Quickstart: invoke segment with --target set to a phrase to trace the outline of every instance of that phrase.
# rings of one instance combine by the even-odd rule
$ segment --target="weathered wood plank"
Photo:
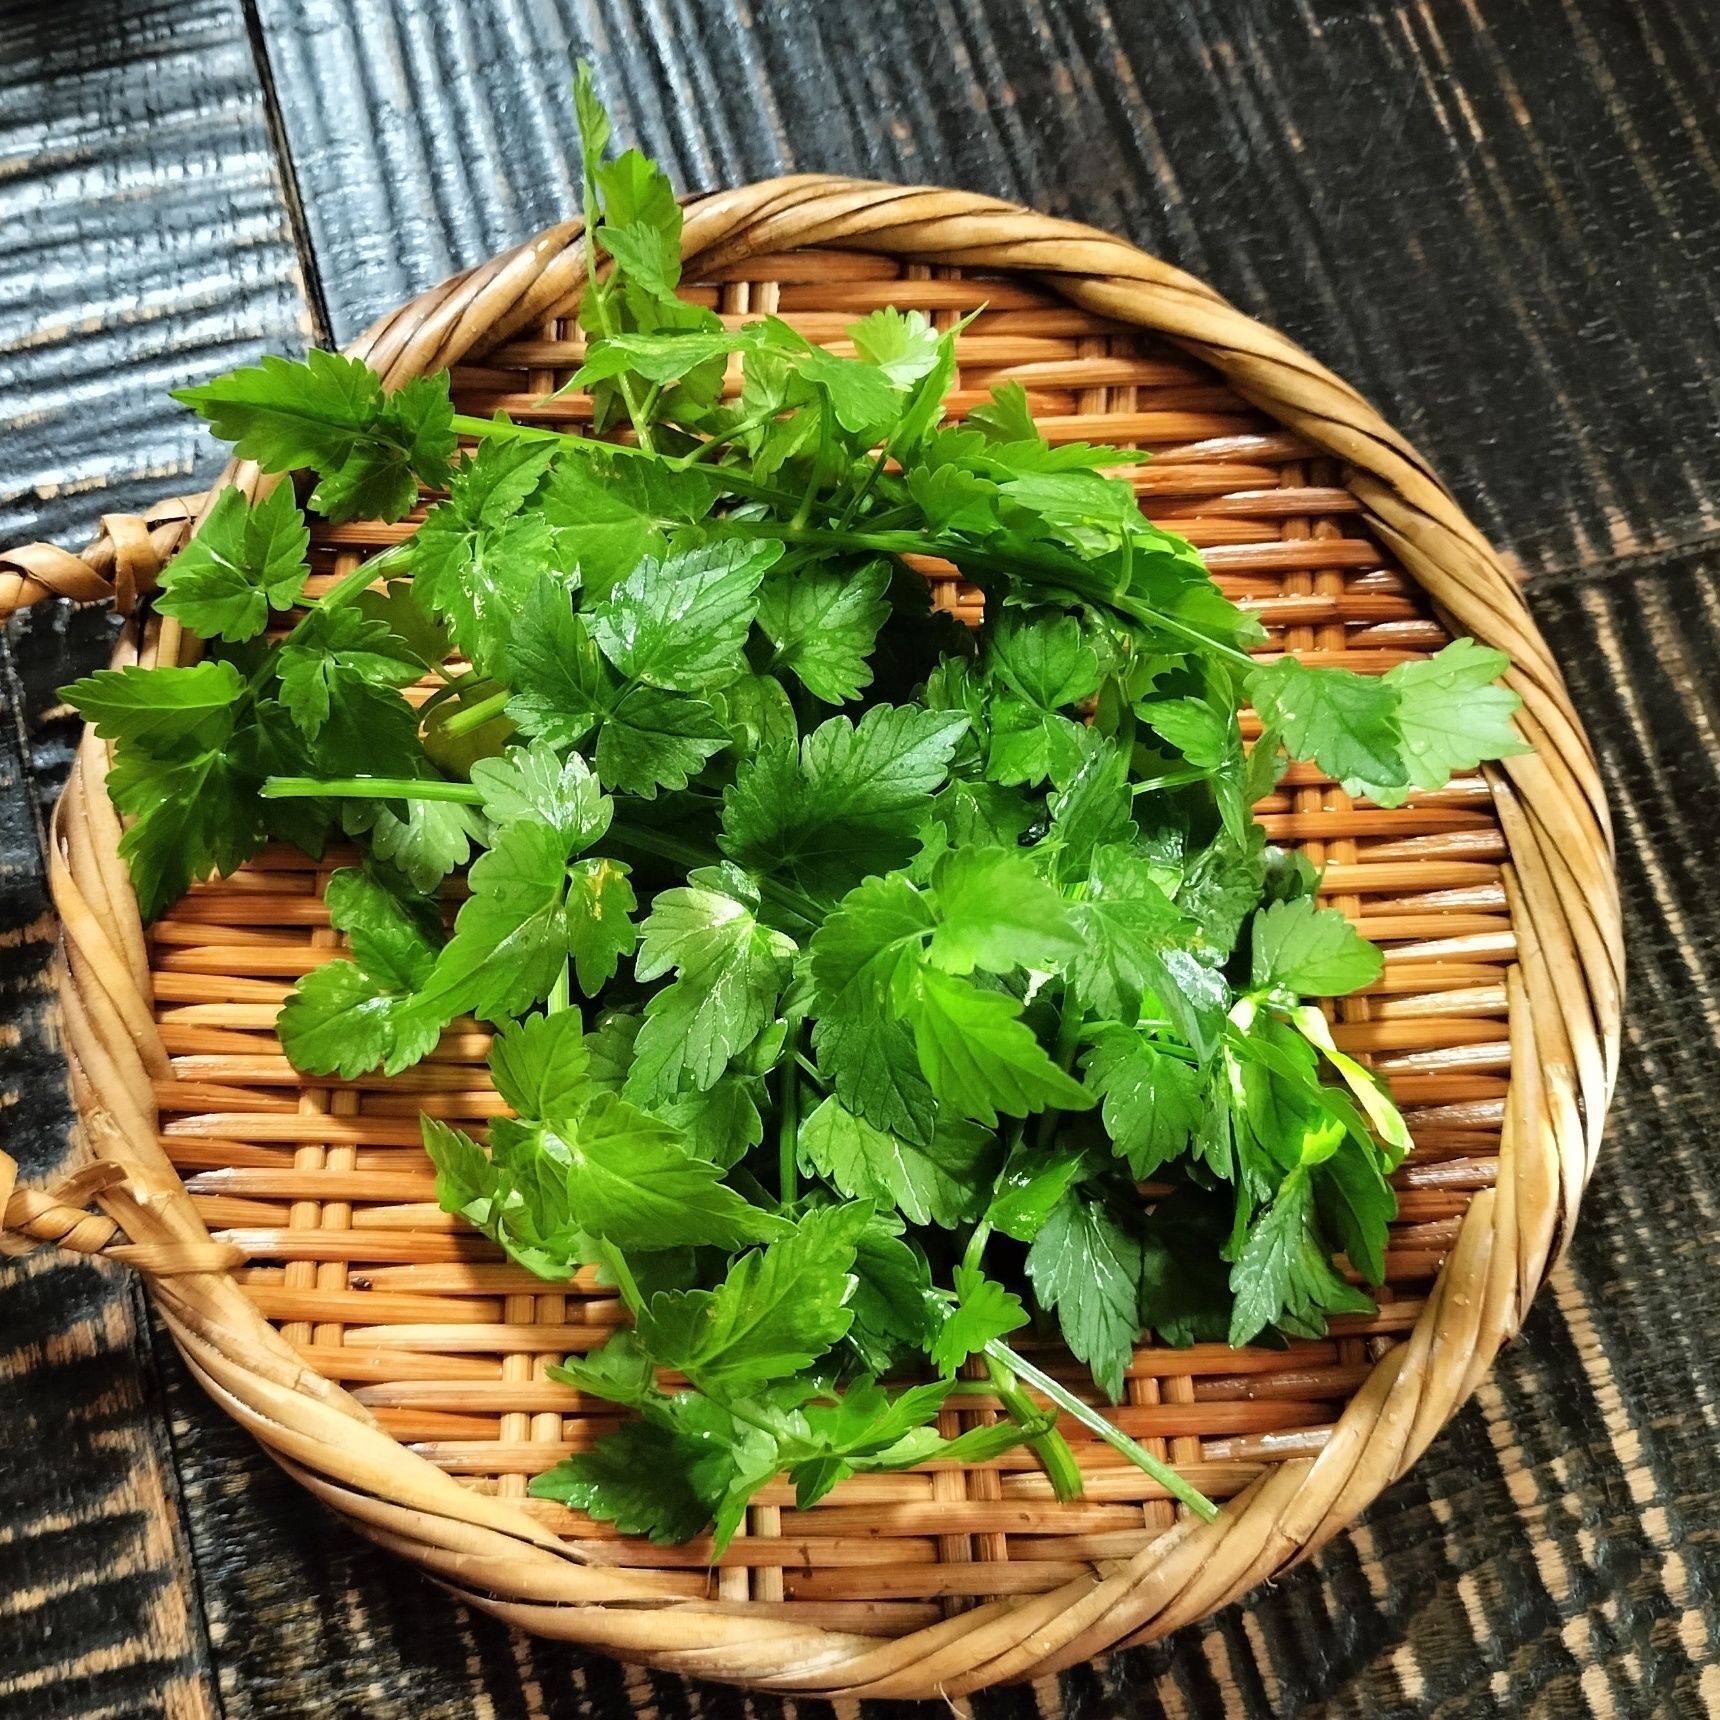
[[[194,482],[219,456],[165,400],[164,389],[256,351],[304,341],[308,329],[255,66],[238,4],[193,0],[187,4],[7,8],[0,17],[0,396],[6,407],[0,454],[0,538],[86,538],[100,511],[134,507]],[[143,1322],[140,1290],[124,1272],[46,1255],[0,1269],[0,1714],[36,1720],[95,1715],[195,1717],[219,1713],[207,1629],[179,1500],[172,1435],[161,1410],[162,1368]],[[106,659],[112,641],[109,617],[45,607],[12,624],[0,644],[0,1093],[7,1148],[33,1177],[48,1173],[64,1152],[71,1117],[51,998],[52,921],[43,880],[44,824],[76,738],[53,689]]]
[[[1160,1646],[1063,1680],[1066,1711],[1097,1714],[1697,1713],[1714,1677],[1720,1571],[1712,1539],[1717,1297],[1705,1249],[1717,1221],[1712,1135],[1720,907],[1706,879],[1716,751],[1702,691],[1720,668],[1720,566],[1703,542],[1715,529],[1715,231],[1714,14],[1695,0],[1639,5],[1289,8],[1262,0],[1191,0],[1174,10],[1081,0],[888,0],[860,9],[800,0],[601,0],[577,9],[531,0],[432,8],[407,0],[258,0],[257,19],[331,325],[344,338],[387,305],[567,212],[574,133],[562,87],[573,52],[591,51],[622,126],[696,188],[799,166],[970,185],[1099,222],[1185,263],[1311,345],[1425,443],[1491,533],[1545,581],[1539,605],[1621,798],[1622,863],[1634,959],[1631,1050],[1607,1155],[1566,1271],[1482,1396],[1356,1532],[1249,1604]],[[643,1676],[471,1620],[428,1585],[328,1524],[170,1367],[164,1386],[224,1711],[234,1717],[766,1713],[778,1705]],[[69,37],[61,9],[26,7],[65,77],[114,50]],[[42,360],[2,323],[0,364],[51,392],[70,340]],[[51,1064],[28,1030],[5,1077],[37,1108]],[[42,710],[54,660],[33,632],[20,659],[31,686],[13,708]],[[22,797],[0,795],[0,848],[14,856],[36,839]],[[112,1696],[71,1688],[46,1710],[21,1691],[19,1714],[116,1712]],[[1052,1713],[1058,1691],[984,1697],[981,1715]],[[52,787],[65,733],[26,728],[40,783]],[[131,51],[161,30],[164,9],[120,5]],[[0,91],[12,106],[48,72],[16,73],[0,39]],[[90,473],[108,431],[65,408],[56,434],[86,434]],[[70,267],[39,291],[57,312],[80,301]],[[91,500],[29,502],[56,531]],[[154,147],[163,174],[191,144],[168,125]],[[88,621],[60,658],[92,659],[100,632]],[[0,318],[24,289],[0,259]],[[190,275],[152,301],[196,303]],[[117,1627],[78,1617],[80,1644]],[[94,1460],[74,1439],[61,1475]],[[9,438],[0,495],[16,493]],[[136,112],[102,85],[115,121]]]
[[[437,9],[384,0],[259,0],[270,56],[335,329],[344,339],[390,303],[566,214],[575,204],[575,130],[563,90],[573,55],[592,54],[623,135],[660,154],[688,189],[813,168],[974,187],[1100,224],[1186,265],[1309,345],[1427,448],[1489,533],[1537,575],[1680,544],[1718,526],[1720,373],[1711,336],[1720,302],[1712,239],[1720,124],[1709,100],[1715,62],[1713,10],[1698,4],[1424,7],[1287,8],[1264,0],[1191,0],[1172,9],[1080,0],[889,0],[856,9],[794,0],[603,0],[572,10],[529,0]]]

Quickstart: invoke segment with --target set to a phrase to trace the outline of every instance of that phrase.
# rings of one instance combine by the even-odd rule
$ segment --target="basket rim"
[[[1497,1188],[1476,1194],[1413,1331],[1374,1366],[1317,1456],[1286,1460],[1224,1506],[1217,1524],[1182,1520],[1128,1560],[1091,1571],[1046,1594],[1006,1596],[895,1638],[861,1635],[772,1616],[755,1604],[668,1596],[644,1574],[586,1562],[511,1502],[474,1493],[382,1430],[356,1401],[301,1361],[230,1276],[238,1251],[212,1239],[157,1140],[151,1081],[172,1074],[153,1021],[149,961],[106,790],[107,749],[87,731],[53,819],[49,882],[62,923],[61,992],[71,1084],[95,1164],[51,1196],[13,1190],[10,1162],[0,1155],[0,1211],[9,1229],[127,1261],[145,1274],[158,1310],[197,1379],[301,1483],[377,1542],[412,1558],[454,1594],[519,1626],[689,1675],[835,1698],[949,1695],[1048,1672],[1194,1621],[1319,1548],[1411,1463],[1478,1383],[1564,1248],[1595,1156],[1616,1071],[1622,1000],[1622,933],[1610,827],[1595,757],[1517,582],[1418,453],[1357,394],[1284,336],[1247,316],[1198,280],[1107,233],[972,193],[805,174],[708,194],[686,204],[683,251],[687,275],[797,248],[859,249],[972,270],[1023,273],[1075,305],[1164,338],[1215,368],[1243,399],[1339,461],[1369,527],[1428,596],[1450,631],[1508,651],[1525,733],[1538,750],[1486,769],[1507,845],[1506,889],[1520,954],[1507,976],[1511,1074]],[[572,310],[585,281],[581,222],[569,220],[401,305],[348,346],[393,385],[483,354],[525,327]],[[253,494],[263,474],[235,461],[206,496],[170,500],[142,517],[106,516],[102,536],[79,556],[39,544],[0,554],[0,616],[51,595],[116,602],[128,613],[229,484]],[[175,662],[198,647],[170,618],[132,617],[114,662]],[[81,1210],[93,1193],[109,1215],[100,1221]]]

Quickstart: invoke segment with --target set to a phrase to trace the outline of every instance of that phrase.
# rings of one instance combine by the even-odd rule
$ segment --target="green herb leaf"
[[[132,665],[116,670],[99,670],[59,690],[59,696],[71,704],[103,739],[134,745],[159,758],[185,757],[204,747],[217,747],[231,736],[239,705],[245,691],[244,681],[230,662],[206,660],[189,667],[144,668]]]
[[[621,957],[633,951],[638,934],[631,917],[638,906],[626,866],[608,858],[590,858],[577,862],[570,870],[567,903],[567,945],[581,992],[594,999],[616,974]]]
[[[561,460],[552,470],[543,495],[543,515],[566,566],[577,566],[585,592],[601,599],[648,557],[663,557],[669,533],[698,523],[707,516],[717,493],[710,476],[696,469],[677,470],[662,463],[611,455],[598,444],[580,444],[578,457]]]
[[[1399,727],[1400,693],[1387,678],[1365,676],[1338,668],[1310,668],[1289,656],[1253,671],[1248,680],[1249,695],[1264,722],[1279,730],[1293,758],[1312,760],[1335,779],[1363,779],[1386,788],[1405,786],[1408,780]]]
[[[155,608],[177,617],[198,636],[242,642],[265,631],[271,611],[287,611],[298,601],[308,574],[309,533],[289,483],[280,483],[261,501],[250,505],[236,487],[223,490],[199,532],[165,567]]]
[[[856,1010],[852,1013],[826,1014],[814,1024],[812,1041],[820,1074],[832,1084],[841,1103],[875,1127],[917,1145],[931,1139],[937,1102],[920,1069],[912,1035],[905,1023]]]
[[[332,874],[324,894],[334,928],[348,934],[353,960],[334,960],[305,973],[285,1002],[276,1024],[283,1048],[296,1068],[312,1074],[337,1074],[348,1080],[378,1066],[391,1075],[419,1061],[435,1047],[447,1019],[417,1005],[417,994],[430,977],[441,942],[440,916],[432,902],[380,878],[374,871],[344,868]]]
[[[553,443],[498,436],[486,441],[453,472],[448,499],[435,505],[403,548],[405,564],[411,570],[413,599],[425,613],[445,616],[454,638],[473,661],[492,673],[500,664],[513,617],[528,596],[536,579],[561,565],[556,536],[542,513],[522,513],[527,499],[537,491],[556,453]]]
[[[887,870],[909,857],[926,800],[942,781],[967,719],[955,713],[877,704],[855,724],[845,717],[827,719],[795,749],[772,748],[743,763],[724,797],[722,849],[740,865],[763,874],[786,874],[815,896],[837,898],[870,870]]]
[[[1473,769],[1483,761],[1518,755],[1531,750],[1519,735],[1512,720],[1521,702],[1517,694],[1498,681],[1510,664],[1504,653],[1479,647],[1468,637],[1449,642],[1433,659],[1396,665],[1383,679],[1399,693],[1398,721],[1409,786],[1360,779],[1345,782],[1346,791],[1365,795],[1388,807],[1403,803],[1411,787],[1437,791],[1457,772]]]
[[[1144,1180],[1185,1151],[1202,1115],[1202,1078],[1197,1068],[1133,1031],[1112,1028],[1101,1036],[1084,1062],[1089,1083],[1103,1098],[1102,1115],[1106,1132],[1136,1178]]]
[[[760,593],[757,623],[774,648],[773,664],[791,670],[814,697],[836,706],[857,698],[874,677],[869,661],[879,630],[891,612],[885,598],[891,580],[886,563],[874,560],[848,572],[824,563],[773,570]]]
[[[674,982],[651,997],[638,1038],[629,1090],[647,1094],[673,1090],[685,1080],[701,1089],[713,1086],[732,1057],[772,1019],[795,952],[794,942],[758,921],[755,900],[747,900],[744,886],[723,870],[694,873],[694,884],[658,894],[643,926],[634,975],[643,983],[675,970]]]
[[[982,1353],[986,1344],[1027,1324],[1029,1317],[1019,1298],[976,1268],[960,1264],[954,1275],[956,1298],[929,1351],[934,1364],[946,1378],[952,1378],[971,1355]]]
[[[1245,1345],[1271,1324],[1287,1318],[1322,1333],[1327,1315],[1374,1312],[1372,1300],[1339,1277],[1331,1266],[1329,1249],[1317,1234],[1311,1173],[1299,1166],[1287,1174],[1272,1203],[1254,1225],[1232,1269],[1230,1283],[1235,1297],[1228,1340],[1234,1346]]]
[[[891,386],[904,390],[928,374],[938,362],[941,337],[921,310],[904,311],[885,305],[849,327],[847,333],[862,360],[880,369]]]
[[[120,838],[117,852],[127,865],[143,919],[152,920],[183,895],[195,879],[234,871],[260,848],[270,833],[256,797],[256,781],[223,749],[198,752],[174,761],[162,761],[123,746],[106,780],[113,806],[133,820]]]
[[[745,670],[742,649],[756,609],[758,588],[768,567],[782,554],[780,542],[722,540],[675,551],[663,559],[644,558],[588,617],[593,638],[618,671],[629,680],[664,689],[694,693],[736,678]]]
[[[710,1523],[713,1505],[693,1484],[693,1472],[706,1447],[695,1439],[649,1423],[629,1421],[600,1439],[591,1449],[573,1454],[529,1483],[531,1496],[555,1501],[615,1526],[622,1535],[645,1535],[660,1545],[689,1541]]]
[[[791,1234],[737,1260],[718,1289],[660,1293],[652,1297],[638,1319],[639,1340],[660,1365],[685,1373],[699,1388],[717,1395],[746,1391],[807,1368],[846,1334],[854,1316],[847,1305],[855,1287],[853,1267],[857,1242],[871,1214],[864,1202],[808,1212]]]
[[[528,746],[510,748],[501,758],[480,760],[472,766],[471,781],[484,793],[483,813],[494,825],[503,826],[525,819],[539,820],[557,830],[569,853],[579,853],[601,839],[610,826],[614,806],[579,753],[561,754],[539,739]]]
[[[370,517],[398,520],[416,501],[419,481],[438,488],[446,485],[455,444],[447,374],[416,378],[394,394],[385,394],[380,378],[359,360],[313,349],[302,364],[269,355],[255,367],[231,372],[205,385],[173,391],[175,399],[199,412],[217,436],[232,443],[237,457],[254,460],[270,473],[311,467],[321,479],[310,505],[335,520]]]
[[[1049,1216],[1030,1247],[1026,1268],[1040,1304],[1056,1311],[1064,1339],[1073,1354],[1090,1366],[1096,1383],[1114,1403],[1121,1398],[1124,1374],[1139,1337],[1143,1255],[1139,1238],[1125,1230],[1105,1205],[1071,1191]]]
[[[1070,1111],[1089,1108],[1093,1096],[1054,1063],[1021,1018],[1022,1004],[1007,994],[981,990],[966,981],[927,967],[906,1009],[922,1071],[936,1096],[960,1114],[994,1128],[1000,1111],[1019,1117],[1053,1106]]]
[[[524,819],[501,828],[493,844],[470,868],[471,894],[456,918],[454,935],[440,955],[427,991],[451,1014],[466,1011],[495,1022],[520,1014],[548,996],[570,953],[566,899],[568,864],[566,841],[552,826],[535,819]]]
[[[624,1250],[703,1246],[733,1248],[785,1233],[786,1222],[749,1203],[722,1182],[716,1165],[691,1155],[674,1128],[610,1093],[597,1093],[574,1116],[545,1123],[535,1133],[534,1148],[565,1176],[569,1203],[582,1228]]]
[[[1340,996],[1375,982],[1383,971],[1384,961],[1380,950],[1361,936],[1345,916],[1337,910],[1318,908],[1312,898],[1305,897],[1266,905],[1254,918],[1251,977],[1256,988],[1279,987],[1305,995]]]
[[[920,1146],[876,1128],[832,1097],[823,1101],[802,1123],[798,1139],[804,1166],[832,1182],[843,1194],[897,1208],[912,1224],[933,1223],[950,1229],[977,1216],[996,1170],[998,1148],[994,1135],[958,1119],[941,1119],[927,1144]]]
[[[1020,848],[964,847],[946,854],[936,866],[932,892],[939,917],[928,948],[928,960],[949,974],[966,975],[978,968],[1002,974],[1017,968],[1054,968],[1081,957],[1080,937],[1062,898],[1039,876],[1030,859]]]
[[[505,1024],[492,1041],[488,1062],[498,1093],[519,1117],[538,1120],[574,1114],[589,1094],[591,1057],[577,1012],[566,1011],[548,1015],[536,1015]]]
[[[422,663],[402,648],[382,622],[368,619],[351,607],[313,612],[279,653],[280,700],[307,738],[315,741],[334,717],[337,731],[328,744],[334,755],[360,768],[394,760],[412,747],[418,725],[414,711],[394,691],[421,678]]]
[[[595,764],[603,785],[652,798],[659,788],[681,789],[706,760],[728,744],[729,738],[711,706],[701,699],[643,687],[626,688],[602,657],[580,617],[573,613],[567,590],[552,579],[541,579],[516,623],[510,676],[515,691],[507,710],[525,731],[560,749],[581,743],[596,729]]]

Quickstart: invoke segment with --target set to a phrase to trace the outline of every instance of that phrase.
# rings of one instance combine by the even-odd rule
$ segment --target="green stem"
[[[861,532],[810,526],[797,521],[784,525],[748,521],[749,536],[778,535],[791,542],[802,542],[838,550],[867,550],[891,555],[930,554],[952,561],[968,574],[1018,578],[1028,570],[1045,582],[1111,608],[1132,619],[1198,643],[1204,649],[1251,669],[1254,662],[1245,652],[1098,580],[1078,558],[1022,544],[1001,557],[962,540],[935,533],[884,531]]]
[[[589,304],[601,336],[612,337],[616,331],[610,311],[610,283],[600,278],[595,235],[599,217],[599,203],[596,182],[588,158],[583,176],[583,224],[582,241],[586,262],[586,284],[582,304]],[[636,398],[630,378],[624,373],[616,380],[630,418],[642,447],[654,453],[650,432],[648,411]]]
[[[603,1263],[608,1266],[624,1301],[636,1316],[643,1308],[643,1298],[629,1264],[619,1249],[601,1240],[598,1245]]]
[[[1191,768],[1186,770],[1175,771],[1130,784],[1130,794],[1134,796],[1188,784],[1206,779],[1211,773],[1203,770]]]
[[[792,1054],[781,1064],[778,1101],[779,1119],[778,1154],[780,1203],[786,1209],[798,1198],[798,1179],[797,1156],[799,1115],[799,1049],[801,1023],[792,1019],[788,1036]]]
[[[1033,1388],[1164,1487],[1175,1498],[1205,1520],[1214,1522],[1219,1514],[1217,1506],[1170,1466],[1159,1460],[1059,1382],[1016,1353],[999,1338],[987,1343],[986,1354],[1006,1366],[1020,1381]]]
[[[571,987],[570,964],[564,962],[553,984],[546,1002],[546,1013],[552,1015],[562,1012],[569,1008],[571,1000]]]
[[[480,440],[511,437],[562,443],[587,452],[600,449],[606,454],[623,458],[648,459],[673,466],[691,462],[691,458],[667,461],[651,450],[546,427],[505,422],[468,415],[456,415],[452,421],[456,433]],[[790,505],[795,499],[772,486],[760,483],[731,467],[718,468],[725,489],[738,496],[782,507]],[[712,446],[709,441],[700,448]]]
[[[990,1221],[982,1219],[976,1226],[967,1244],[962,1261],[963,1268],[969,1270],[977,1270],[985,1247],[992,1232]]]
[[[842,513],[839,523],[841,529],[848,529],[870,494],[885,466],[889,455],[889,445],[887,441],[880,448],[863,482],[857,489]]]
[[[504,688],[475,704],[463,708],[448,718],[442,727],[447,737],[459,737],[473,732],[504,713],[512,694],[509,689]]]
[[[798,532],[807,525],[831,448],[830,419],[827,411],[819,414],[819,449],[789,529],[793,532]]]
[[[358,777],[335,779],[287,776],[276,776],[265,779],[260,790],[263,799],[335,798],[396,799],[452,802],[471,805],[482,805],[484,795],[474,784],[431,778]]]
[[[1059,1012],[1058,1029],[1053,1052],[1054,1061],[1065,1074],[1071,1071],[1078,1046],[1084,1012],[1067,992]],[[1034,1144],[1039,1151],[1047,1150],[1056,1131],[1061,1113],[1054,1109],[1048,1109],[1041,1113],[1036,1124]]]
[[[1080,1467],[1064,1436],[1053,1426],[1028,1438],[1028,1444],[1042,1464],[1057,1499],[1066,1503],[1081,1498],[1084,1490]],[[989,1385],[1013,1421],[1026,1430],[1042,1425],[1045,1418],[1006,1365],[988,1355],[987,1362]]]
[[[706,438],[693,450],[669,463],[684,470],[699,463],[731,446],[743,436],[780,415],[781,407],[773,406],[743,420],[721,434]]]
[[[456,434],[468,436],[480,440],[499,438],[564,441],[590,439],[573,437],[565,432],[533,425],[502,421],[464,414],[455,414],[452,420],[452,427]]]

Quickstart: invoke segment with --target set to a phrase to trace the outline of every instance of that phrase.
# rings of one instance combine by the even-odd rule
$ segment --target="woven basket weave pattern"
[[[118,861],[101,744],[87,738],[56,822],[55,885],[66,932],[68,1046],[95,1164],[69,1189],[0,1197],[11,1230],[133,1260],[151,1273],[164,1316],[205,1385],[317,1494],[478,1602],[522,1624],[702,1675],[825,1692],[914,1696],[1036,1674],[1193,1619],[1330,1536],[1422,1450],[1516,1326],[1576,1209],[1612,1081],[1621,967],[1608,835],[1591,756],[1515,586],[1411,450],[1305,355],[1190,280],[1115,240],[973,197],[802,179],[706,198],[687,210],[690,294],[732,317],[777,313],[820,342],[880,303],[924,309],[940,327],[987,306],[961,338],[953,413],[1018,379],[1051,439],[1132,442],[1156,454],[1134,477],[1146,513],[1192,539],[1226,592],[1260,615],[1276,649],[1376,672],[1466,630],[1510,652],[1535,755],[1389,811],[1351,801],[1310,767],[1296,766],[1261,810],[1268,832],[1325,867],[1325,896],[1387,950],[1383,980],[1337,1008],[1336,1038],[1389,1077],[1418,1144],[1403,1172],[1380,1313],[1283,1351],[1145,1348],[1115,1419],[1230,1505],[1217,1526],[1178,1520],[1149,1478],[1083,1439],[1087,1499],[1061,1507],[1030,1458],[853,1480],[809,1513],[769,1488],[715,1574],[702,1547],[655,1548],[523,1495],[527,1478],[612,1425],[613,1409],[547,1380],[545,1363],[602,1341],[620,1315],[614,1298],[583,1278],[553,1294],[436,1208],[416,1113],[479,1123],[499,1107],[482,1068],[487,1032],[457,1023],[433,1059],[396,1079],[310,1086],[282,1058],[272,1019],[292,979],[337,951],[320,890],[340,861],[272,851],[229,879],[200,886],[145,936]],[[580,250],[567,226],[416,302],[373,330],[359,348],[392,382],[453,362],[459,410],[568,425],[589,414],[579,397],[535,405],[577,369]],[[0,606],[56,594],[133,603],[198,514],[201,498],[108,528],[83,558],[36,546],[0,558]],[[319,527],[312,592],[411,526]],[[186,660],[197,648],[170,621],[148,624],[144,660]],[[978,597],[929,564],[937,602],[974,619]],[[944,1432],[991,1417],[982,1400],[966,1399]]]

